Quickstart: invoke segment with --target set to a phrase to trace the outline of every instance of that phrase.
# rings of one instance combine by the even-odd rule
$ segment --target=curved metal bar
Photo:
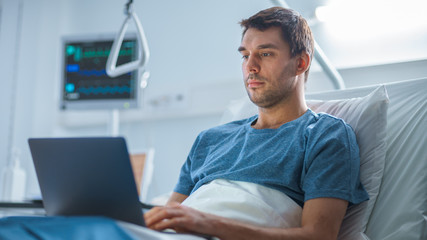
[[[345,84],[342,77],[335,67],[331,64],[329,60],[326,56],[323,51],[315,41],[315,46],[314,57],[322,68],[326,75],[328,76],[332,83],[335,89],[339,90],[346,89]]]
[[[133,71],[142,68],[148,61],[150,55],[147,41],[145,35],[144,31],[137,15],[132,10],[128,10],[127,16],[121,27],[121,28],[114,41],[109,55],[107,61],[106,66],[106,70],[107,74],[111,77],[116,77],[125,73]],[[119,66],[116,66],[119,53],[129,22],[132,18],[136,26],[137,32],[138,45],[139,45],[138,59],[134,61],[123,64]]]
[[[328,76],[332,83],[335,89],[345,89],[345,84],[342,77],[337,70],[330,62],[316,41],[314,44],[314,57],[322,68],[326,75]],[[290,8],[288,4],[283,0],[271,0],[271,2],[275,5],[277,5],[286,8]]]

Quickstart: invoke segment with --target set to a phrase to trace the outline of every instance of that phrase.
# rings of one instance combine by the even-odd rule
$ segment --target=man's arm
[[[173,192],[169,198],[166,204],[167,205],[169,205],[173,203],[181,203],[189,196],[187,195],[182,194],[175,192]]]
[[[175,229],[180,232],[188,232],[205,234],[218,237],[223,240],[231,239],[235,240],[240,239],[250,240],[251,239],[323,239],[336,239],[347,208],[348,202],[344,200],[332,198],[316,198],[305,202],[302,214],[301,228],[268,228],[255,226],[226,218],[200,212],[188,207],[177,204],[172,204],[166,207],[154,208],[144,215],[148,227],[157,230],[163,230],[169,228]]]

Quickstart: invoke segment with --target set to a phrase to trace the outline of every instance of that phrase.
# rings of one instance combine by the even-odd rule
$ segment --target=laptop
[[[138,197],[137,188],[134,178],[125,139],[121,137],[93,137],[91,138],[30,138],[28,141],[38,180],[45,210],[48,216],[104,216],[138,225],[145,226],[141,204]]]

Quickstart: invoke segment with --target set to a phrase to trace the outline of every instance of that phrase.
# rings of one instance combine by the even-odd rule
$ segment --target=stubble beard
[[[278,88],[274,89],[270,88],[266,89],[250,89],[246,88],[247,93],[251,101],[256,105],[261,108],[271,108],[277,105],[278,103],[286,101],[290,96],[292,92],[290,85],[286,86],[282,86],[282,88]],[[254,79],[262,81],[267,83],[270,81],[263,77],[259,76],[255,74],[249,74],[248,79]]]

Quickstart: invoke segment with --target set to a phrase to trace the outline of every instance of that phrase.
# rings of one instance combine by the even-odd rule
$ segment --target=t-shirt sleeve
[[[180,174],[178,180],[178,181],[174,189],[174,193],[175,192],[189,196],[192,191],[195,185],[195,183],[192,178],[191,173],[191,172],[193,157],[199,143],[201,136],[199,135],[194,142],[189,154],[188,155],[187,159],[181,168]]]
[[[330,117],[321,117],[315,126],[310,126],[307,130],[307,146],[302,177],[302,189],[305,194],[304,202],[310,199],[325,197],[338,198],[346,200],[352,205],[359,203],[368,199],[368,195],[360,181],[360,165],[359,150],[354,132],[351,127],[342,120]]]

